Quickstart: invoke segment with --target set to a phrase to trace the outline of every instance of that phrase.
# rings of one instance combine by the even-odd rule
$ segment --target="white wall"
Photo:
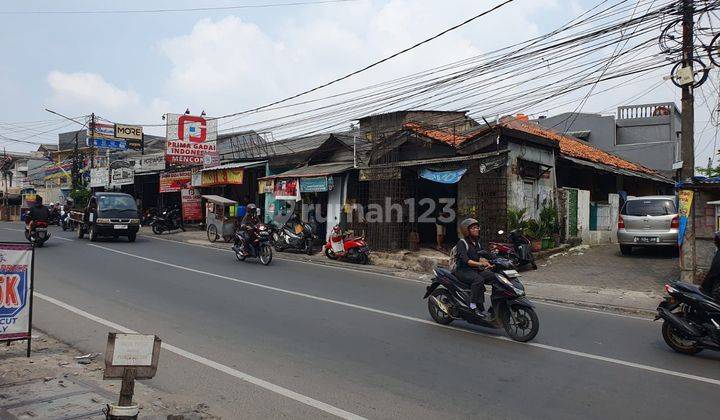
[[[333,190],[328,192],[326,234],[325,241],[329,237],[334,227],[340,223],[341,211],[345,201],[347,186],[347,176],[342,175],[338,176],[333,176],[334,187]]]
[[[527,208],[526,217],[538,219],[544,201],[552,202],[556,185],[555,164],[554,151],[543,149],[530,145],[523,145],[512,142],[508,143],[510,168],[508,179],[508,206],[515,208]],[[520,177],[518,159],[522,159],[552,167],[544,176],[537,180],[525,180]],[[525,182],[532,182],[532,188],[527,188]],[[530,194],[529,198],[526,193]]]
[[[590,242],[590,227],[589,223],[590,219],[590,192],[586,190],[582,190],[578,189],[578,236],[586,243]]]

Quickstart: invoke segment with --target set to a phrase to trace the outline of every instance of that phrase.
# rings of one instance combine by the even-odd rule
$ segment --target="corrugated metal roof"
[[[242,162],[225,164],[214,167],[202,169],[201,172],[211,171],[216,170],[233,169],[240,168],[250,168],[264,165],[267,161],[265,160],[261,160],[263,161]]]
[[[202,195],[202,198],[214,203],[224,205],[233,205],[237,204],[237,202],[233,200],[228,199],[224,197],[215,195]]]
[[[331,175],[341,173],[353,168],[353,162],[337,162],[333,163],[318,164],[294,169],[278,174],[265,177],[260,179],[292,178],[304,178]]]
[[[560,158],[581,165],[590,167],[608,172],[616,173],[621,175],[637,177],[648,179],[669,184],[673,184],[672,180],[657,173],[646,173],[628,170],[609,165],[572,157],[562,154],[561,154]]]

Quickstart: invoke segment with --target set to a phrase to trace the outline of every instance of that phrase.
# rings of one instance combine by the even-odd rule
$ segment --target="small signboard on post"
[[[31,345],[32,315],[33,303],[34,248],[31,243],[0,242],[0,342],[8,342],[22,340],[27,340],[27,357],[30,357]]]
[[[117,406],[110,405],[109,410],[110,415],[121,413],[130,417],[137,414],[137,406],[132,404],[134,389],[134,380],[139,379],[152,379],[156,374],[161,346],[161,339],[154,335],[118,333],[109,333],[107,347],[105,355],[105,367],[103,379],[122,379],[119,401]]]

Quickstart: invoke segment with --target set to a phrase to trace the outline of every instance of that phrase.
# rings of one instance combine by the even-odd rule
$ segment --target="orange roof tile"
[[[404,124],[403,127],[408,130],[418,134],[453,146],[457,146],[468,139],[468,136],[460,134],[455,134],[436,129],[426,128],[417,123],[410,122]]]
[[[543,127],[536,123],[521,120],[511,117],[507,117],[500,120],[500,126],[552,140],[557,142],[561,153],[570,157],[603,164],[626,170],[650,174],[657,174],[657,172],[642,165],[629,161],[607,152],[601,150],[583,141],[571,136],[559,133],[549,128]]]

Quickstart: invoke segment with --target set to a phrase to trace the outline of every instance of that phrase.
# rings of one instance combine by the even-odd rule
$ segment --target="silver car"
[[[629,197],[621,210],[619,219],[617,237],[622,255],[630,255],[634,246],[672,246],[677,247],[679,221],[674,196],[646,196],[644,197]]]

